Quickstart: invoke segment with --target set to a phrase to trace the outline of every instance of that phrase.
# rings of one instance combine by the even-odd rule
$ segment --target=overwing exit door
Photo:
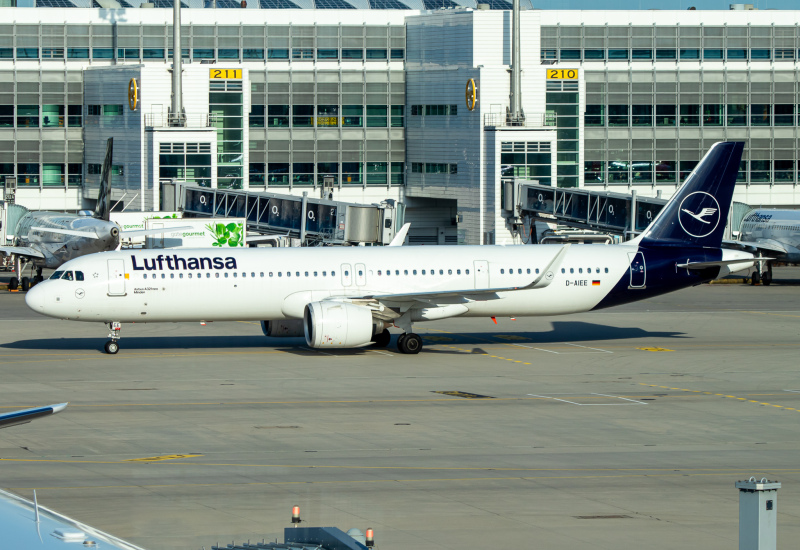
[[[366,281],[366,273],[365,264],[355,264],[355,268],[356,284],[357,286],[361,286],[365,285]]]
[[[352,285],[352,269],[351,264],[341,264],[341,277],[343,287],[348,287]]]
[[[474,268],[475,288],[489,288],[490,286],[489,270],[488,261],[476,260],[474,263]]]

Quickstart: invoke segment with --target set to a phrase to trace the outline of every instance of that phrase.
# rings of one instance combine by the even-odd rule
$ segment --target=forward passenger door
[[[125,271],[124,260],[118,259],[107,260],[108,270],[108,296],[123,296],[126,294],[125,281]]]

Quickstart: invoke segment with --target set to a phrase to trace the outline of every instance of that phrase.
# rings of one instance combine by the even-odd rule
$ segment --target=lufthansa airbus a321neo
[[[46,281],[29,291],[25,302],[35,311],[55,318],[106,323],[112,332],[104,350],[117,353],[121,323],[200,321],[260,320],[267,336],[304,336],[309,346],[316,348],[338,348],[388,345],[392,325],[403,331],[397,342],[400,353],[417,354],[422,348],[422,339],[412,331],[412,323],[456,317],[523,316],[558,315],[600,309],[647,298],[706,282],[728,273],[752,267],[756,257],[745,251],[720,248],[743,148],[742,142],[716,143],[644,233],[632,241],[617,245],[579,245],[308,248],[224,251],[201,249],[170,252],[151,250],[123,251],[94,254],[67,262]]]

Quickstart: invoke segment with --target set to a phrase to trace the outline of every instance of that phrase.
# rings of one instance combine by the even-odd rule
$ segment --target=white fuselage
[[[47,280],[29,294],[28,303],[34,310],[55,317],[85,321],[127,322],[259,320],[300,319],[307,304],[329,298],[435,292],[460,292],[476,289],[505,289],[529,285],[562,249],[561,245],[531,246],[361,247],[337,248],[255,249],[106,252],[72,260],[59,269],[75,271],[73,280]],[[547,288],[492,293],[479,299],[438,299],[428,307],[441,308],[439,318],[455,315],[474,316],[524,316],[566,314],[592,309],[624,278],[629,276],[631,260],[639,247],[624,245],[572,245]],[[418,299],[413,308],[425,309],[426,304]],[[449,304],[460,305],[441,312]],[[426,318],[437,318],[433,312]]]

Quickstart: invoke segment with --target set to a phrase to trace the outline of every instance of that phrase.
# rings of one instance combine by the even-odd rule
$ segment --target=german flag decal
[[[600,280],[593,280],[592,282],[592,286],[600,286]]]

